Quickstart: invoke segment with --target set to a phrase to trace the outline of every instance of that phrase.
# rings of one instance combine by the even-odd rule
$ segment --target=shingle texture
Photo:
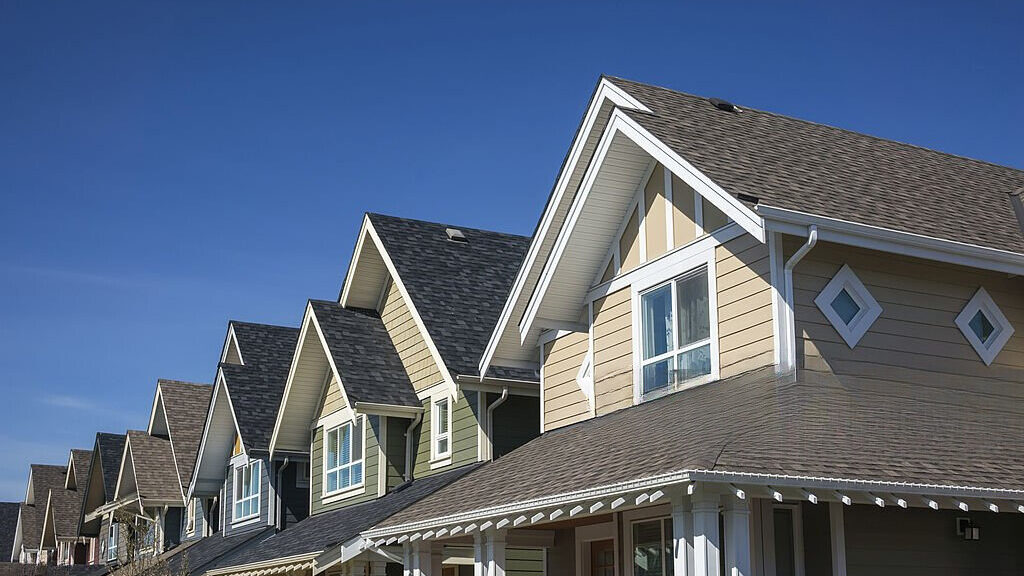
[[[69,538],[76,537],[78,532],[78,522],[81,514],[82,500],[82,492],[75,490],[68,490],[62,487],[51,490],[50,503],[54,526],[54,536],[61,538]]]
[[[146,501],[173,502],[182,503],[182,493],[169,440],[159,437],[150,435],[144,431],[132,431],[127,433],[138,493],[145,505]]]
[[[374,214],[368,214],[369,219],[381,240],[444,362],[452,375],[476,375],[482,355],[530,242],[528,237]],[[501,376],[537,381],[538,377],[535,372],[507,368]],[[463,231],[466,242],[450,241],[446,233],[448,226]]]
[[[299,333],[299,329],[286,327],[231,321],[233,326],[244,365],[222,363],[221,366],[242,439],[247,450],[265,451],[269,449],[269,443]]]
[[[117,480],[126,439],[126,435],[99,432],[96,436],[96,449],[98,453],[98,459],[93,459],[101,465],[105,494],[104,502],[109,502],[114,499]]]
[[[310,304],[317,322],[323,334],[347,395],[351,402],[366,402],[402,406],[418,407],[422,405],[416,394],[408,375],[380,317],[374,310],[347,309],[334,302],[311,300]]]
[[[0,563],[9,561],[12,555],[20,504],[16,502],[0,502]]]
[[[169,574],[176,575],[180,574],[197,575],[203,574],[220,558],[260,538],[264,538],[275,532],[274,527],[261,531],[257,531],[225,538],[221,531],[204,538],[186,542],[158,556],[158,563],[150,569],[137,573],[137,568],[126,567],[112,572],[112,576],[160,576]]]
[[[343,543],[394,513],[449,484],[476,468],[475,464],[417,479],[406,486],[379,499],[312,516],[285,530],[259,540],[218,562],[215,568],[245,565],[309,553],[320,552],[332,546]]]
[[[22,535],[23,545],[29,549],[35,549],[39,547],[45,510],[50,490],[62,490],[65,482],[66,466],[31,464],[31,476],[33,505],[22,505]]]
[[[74,466],[75,483],[79,492],[83,491],[82,483],[87,482],[90,463],[93,454],[92,450],[76,449],[71,449],[71,460]]]
[[[158,384],[162,399],[181,485],[187,488],[191,479],[201,439],[207,411],[212,393],[212,386],[208,385],[168,380],[160,380]]]
[[[985,247],[1024,253],[1024,239],[1008,196],[1024,184],[1024,171],[1018,170],[749,108],[738,102],[741,113],[721,111],[704,98],[618,78],[608,79],[652,110],[651,114],[630,110],[625,113],[732,194],[746,194],[759,198],[761,204]]]
[[[936,386],[925,391],[918,385],[855,380],[802,372],[799,380],[790,383],[775,376],[771,367],[688,390],[547,433],[431,495],[382,523],[382,527],[423,520],[681,471],[706,470],[977,487],[1010,490],[1024,490],[1024,403],[1019,396]]]

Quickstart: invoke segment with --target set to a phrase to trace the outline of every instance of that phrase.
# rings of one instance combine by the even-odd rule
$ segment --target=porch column
[[[418,541],[413,544],[414,564],[414,576],[441,576],[440,572],[434,573],[432,571],[431,542]]]
[[[483,534],[478,532],[473,535],[474,547],[474,576],[486,576],[487,570],[487,565],[485,544]]]
[[[844,515],[844,504],[837,502],[829,502],[832,567],[832,576],[846,576],[847,572],[846,561]]]
[[[488,567],[487,576],[505,576],[506,552],[506,536],[504,531],[490,530],[486,533]]]
[[[412,545],[408,543],[404,543],[402,546],[403,550],[403,576],[416,576],[414,564],[415,558]]]
[[[386,567],[387,563],[382,560],[371,560],[370,563],[370,576],[386,576]]]
[[[721,576],[720,569],[719,499],[719,495],[703,486],[698,486],[692,498],[692,502],[694,533],[694,576]]]
[[[692,505],[689,497],[681,488],[671,495],[672,511],[673,549],[673,573],[677,576],[693,576],[694,572],[693,523]]]
[[[724,516],[725,542],[726,561],[725,565],[728,576],[751,576],[750,546],[750,508],[747,500],[731,495],[726,497]]]

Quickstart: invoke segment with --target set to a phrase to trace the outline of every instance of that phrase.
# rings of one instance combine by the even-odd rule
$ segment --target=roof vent
[[[464,234],[461,230],[453,228],[446,228],[446,234],[449,241],[467,243],[468,241]]]
[[[721,99],[715,98],[710,98],[709,101],[711,104],[720,110],[735,113],[740,113],[742,110],[730,102]]]

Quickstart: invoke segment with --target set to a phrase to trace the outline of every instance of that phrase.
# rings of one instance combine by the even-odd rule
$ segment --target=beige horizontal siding
[[[629,288],[624,288],[594,302],[594,318],[595,406],[597,414],[601,415],[623,408],[631,406],[633,402],[632,306]]]
[[[576,377],[587,353],[590,336],[586,333],[572,333],[545,345],[543,373],[544,379],[544,432],[586,419],[590,414],[589,404],[586,397],[580,389]]]
[[[329,384],[326,388],[319,413],[319,419],[345,408],[346,404],[341,388],[336,378],[332,376]]]
[[[380,312],[382,319],[403,364],[415,389],[419,391],[441,382],[443,378],[435,360],[428,347],[425,338],[415,321],[396,283],[391,281]]]
[[[716,275],[718,306],[719,338],[719,356],[721,377],[727,378],[774,362],[773,322],[772,317],[769,255],[767,247],[749,235],[743,235],[716,248]]]

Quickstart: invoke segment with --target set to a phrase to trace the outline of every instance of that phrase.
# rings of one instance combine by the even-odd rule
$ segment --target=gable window
[[[844,264],[837,274],[833,277],[815,299],[815,304],[852,350],[882,312],[882,308],[849,266]]]
[[[108,528],[107,542],[106,546],[107,550],[107,561],[117,560],[119,533],[119,524],[112,521]]]
[[[432,447],[432,454],[434,460],[450,456],[451,452],[451,417],[450,400],[447,396],[432,402],[432,420],[431,425]]]
[[[190,500],[186,509],[186,531],[189,533],[194,533],[195,529],[196,513],[197,500],[193,498]]]
[[[234,468],[233,517],[234,522],[259,516],[260,510],[259,498],[261,487],[261,460],[253,460]]]
[[[990,365],[1013,334],[1014,328],[984,288],[979,288],[954,321],[968,341],[986,365]]]
[[[362,486],[364,479],[363,471],[364,453],[363,441],[364,417],[357,417],[354,421],[343,424],[328,431],[326,437],[327,455],[324,468],[324,486],[325,494],[332,494],[350,488]]]
[[[657,286],[641,294],[640,302],[642,351],[640,373],[641,397],[671,389],[712,374],[710,310],[707,267],[702,267],[670,281]]]

